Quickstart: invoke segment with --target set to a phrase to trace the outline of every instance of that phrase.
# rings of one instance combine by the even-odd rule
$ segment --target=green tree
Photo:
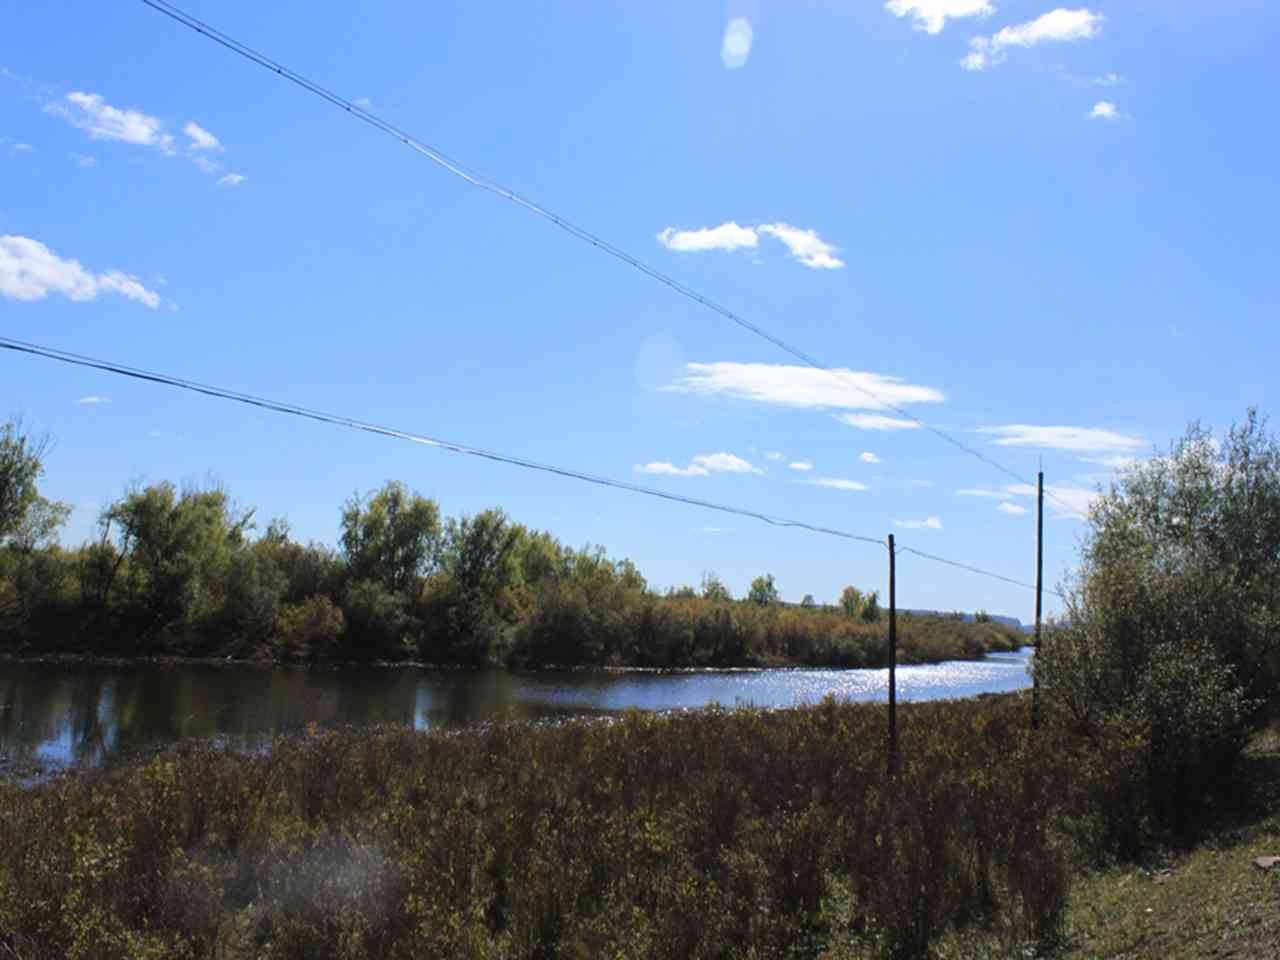
[[[840,596],[840,605],[842,613],[848,617],[857,619],[861,617],[865,602],[862,592],[853,585],[844,587]]]
[[[518,593],[522,583],[521,559],[522,529],[512,524],[502,510],[486,510],[474,516],[448,520],[442,557],[442,575],[434,591],[434,619],[438,620],[435,633],[443,635],[443,654],[447,660],[477,664],[497,662],[505,655],[519,611]]]
[[[771,606],[777,604],[780,599],[773,575],[767,574],[755,578],[751,583],[747,598],[752,603],[762,606]]]
[[[393,592],[406,595],[416,586],[418,578],[432,572],[439,565],[442,533],[438,503],[433,500],[409,493],[403,485],[390,480],[383,488],[366,500],[355,495],[345,503],[341,521],[341,545],[352,580],[377,582]]]
[[[1230,782],[1226,774],[1243,744],[1251,702],[1278,698],[1280,675],[1280,446],[1253,409],[1242,424],[1230,429],[1221,443],[1196,423],[1167,452],[1127,470],[1091,507],[1079,575],[1069,585],[1063,618],[1050,626],[1035,667],[1045,697],[1062,707],[1083,729],[1096,730],[1118,721],[1138,728],[1147,739],[1152,804],[1168,823],[1185,827],[1213,782]]]
[[[703,598],[716,602],[728,602],[732,600],[732,593],[715,572],[709,571],[703,573],[701,581],[701,594]]]
[[[817,605],[816,601],[812,594],[805,594],[801,602],[801,607],[808,609],[816,609]]]
[[[22,531],[23,524],[28,521],[28,513],[40,499],[36,482],[43,473],[43,458],[49,447],[48,438],[34,438],[25,430],[21,421],[12,419],[0,426],[0,545]]]
[[[38,609],[51,603],[58,594],[63,574],[62,557],[53,543],[57,533],[72,511],[69,505],[49,500],[37,494],[27,505],[23,516],[9,534],[9,549],[12,555],[12,578],[19,626],[27,626]],[[0,617],[5,616],[4,603],[0,600]]]
[[[868,623],[877,623],[880,621],[882,612],[879,602],[879,598],[878,591],[872,590],[865,596],[860,613],[862,621]]]
[[[222,489],[177,491],[171,483],[165,482],[131,492],[105,510],[100,522],[104,544],[114,541],[116,559],[107,584],[100,589],[109,597],[117,571],[122,576],[128,615],[126,628],[136,631],[144,638],[160,638],[163,645],[178,652],[188,652],[201,622],[222,610],[226,599],[227,576],[235,553],[246,545],[246,531],[251,527],[252,511],[240,512]]]

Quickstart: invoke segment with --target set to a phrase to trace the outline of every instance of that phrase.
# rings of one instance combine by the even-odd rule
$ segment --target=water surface
[[[93,767],[192,738],[209,738],[246,748],[276,734],[300,731],[313,723],[321,727],[386,723],[410,724],[417,728],[454,727],[498,718],[535,720],[613,714],[632,708],[655,710],[698,708],[706,705],[784,707],[816,702],[829,693],[846,700],[881,701],[887,697],[887,670],[804,669],[667,673],[585,671],[536,673],[431,671],[412,668],[350,668],[341,670],[188,664],[113,667],[28,663],[0,663],[0,772],[29,776],[71,765]],[[1015,691],[1028,686],[1028,648],[1018,653],[992,655],[983,660],[897,668],[899,698],[923,700]]]

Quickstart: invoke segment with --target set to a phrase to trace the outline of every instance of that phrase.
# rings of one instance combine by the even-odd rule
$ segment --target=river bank
[[[28,790],[0,783],[0,803],[9,813],[0,826],[0,943],[20,956],[219,956],[224,957],[553,956],[692,957],[779,953],[807,943],[806,956],[850,929],[921,946],[956,924],[987,918],[1031,938],[1051,922],[1066,890],[1064,858],[1030,813],[1086,803],[1090,781],[1071,766],[1079,751],[1053,733],[1031,740],[1026,696],[903,705],[902,776],[896,787],[885,780],[884,708],[834,702],[790,710],[715,709],[669,714],[630,712],[615,722],[542,726],[497,723],[480,730],[423,734],[401,729],[317,732],[273,741],[269,756],[194,746],[89,776],[68,774]]]
[[[164,655],[116,656],[91,653],[23,653],[0,652],[0,664],[37,664],[60,666],[121,668],[137,666],[175,668],[188,666],[265,669],[300,668],[321,671],[377,669],[430,671],[471,673],[492,670],[492,666],[406,659],[394,660],[381,659],[307,662],[262,658]],[[749,674],[773,671],[821,669],[872,669],[867,667],[845,667],[836,665],[781,662],[772,664],[739,666],[658,666],[571,664],[549,663],[520,668],[508,668],[514,674],[569,673],[622,675]],[[955,651],[951,657],[935,651],[929,656],[912,657],[912,651],[899,651],[898,666],[932,665],[953,661],[976,661],[995,653],[1020,653],[1031,648],[1030,642],[1016,645],[1016,637],[1008,642],[977,649],[968,647]]]
[[[27,789],[0,781],[0,949],[25,957],[490,957],[599,956],[665,958],[781,955],[842,960],[905,956],[1244,956],[1270,942],[1279,873],[1266,875],[1251,863],[1279,838],[1280,740],[1275,727],[1257,737],[1198,846],[1178,848],[1149,830],[1144,757],[1131,732],[1086,738],[1052,710],[1031,730],[1028,694],[902,704],[899,777],[888,779],[883,705],[826,702],[800,708],[630,712],[603,722],[502,723],[422,733],[400,727],[302,731],[250,754],[195,740],[106,771],[64,774]],[[1115,859],[1121,836],[1145,836],[1135,862]]]
[[[45,769],[109,765],[137,755],[149,755],[175,742],[204,737],[249,750],[276,735],[308,729],[358,728],[395,723],[416,729],[463,728],[479,723],[559,721],[577,716],[620,715],[630,708],[652,711],[700,709],[711,704],[780,708],[816,703],[829,694],[843,700],[885,702],[888,670],[788,669],[668,670],[541,670],[409,669],[397,664],[385,666],[354,665],[342,668],[229,663],[225,661],[98,662],[43,660],[0,663],[0,757]],[[1028,685],[1029,650],[978,659],[898,667],[898,695],[902,701],[962,697],[1020,690]]]

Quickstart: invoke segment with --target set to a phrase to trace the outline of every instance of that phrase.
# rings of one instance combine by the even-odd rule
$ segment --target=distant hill
[[[904,614],[923,617],[954,617],[958,616],[965,621],[972,622],[976,620],[976,615],[972,613],[958,613],[954,611],[916,610],[901,610]],[[990,620],[1010,626],[1025,633],[1032,633],[1033,627],[1023,624],[1019,619],[1008,616],[989,614]]]

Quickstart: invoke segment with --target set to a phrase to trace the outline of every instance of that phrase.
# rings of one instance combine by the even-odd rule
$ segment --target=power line
[[[885,546],[883,539],[858,535],[832,528],[772,516],[762,513],[590,474],[411,432],[360,421],[355,419],[226,389],[8,338],[0,336],[0,348],[42,357],[77,366],[90,368],[148,382],[170,386],[221,399],[230,400],[272,411],[398,439],[406,440],[453,452],[579,480],[594,484],[762,521],[773,526],[796,528],[849,540]]]
[[[968,564],[952,560],[928,553],[909,547],[902,547],[896,550],[897,554],[909,553],[931,561],[937,562],[980,575],[1032,590],[1036,589],[1035,585],[976,567]],[[1057,590],[1047,589],[1046,592],[1065,600],[1068,598]]]
[[[229,400],[272,411],[397,439],[402,439],[441,449],[621,490],[762,521],[773,526],[795,528],[854,541],[886,546],[884,540],[812,524],[775,517],[758,512],[615,480],[415,433],[372,424],[347,417],[137,368],[0,336],[0,348],[110,373],[146,382],[170,386],[220,399]],[[950,560],[907,547],[899,547],[897,553],[909,553],[1018,586],[1034,589],[1032,585],[970,565]]]
[[[890,410],[1006,475],[1024,484],[1031,482],[1015,471],[902,407],[891,402],[755,323],[628,253],[595,234],[554,213],[526,197],[478,174],[469,171],[458,161],[347,99],[325,88],[191,15],[165,0],[141,0],[144,4],[245,58],[312,93],[376,129],[393,137],[467,183],[511,202],[548,221],[573,236],[591,245],[772,344],[807,365],[832,375],[875,402],[879,408]],[[1046,491],[1046,495],[1067,510],[1073,509]]]

